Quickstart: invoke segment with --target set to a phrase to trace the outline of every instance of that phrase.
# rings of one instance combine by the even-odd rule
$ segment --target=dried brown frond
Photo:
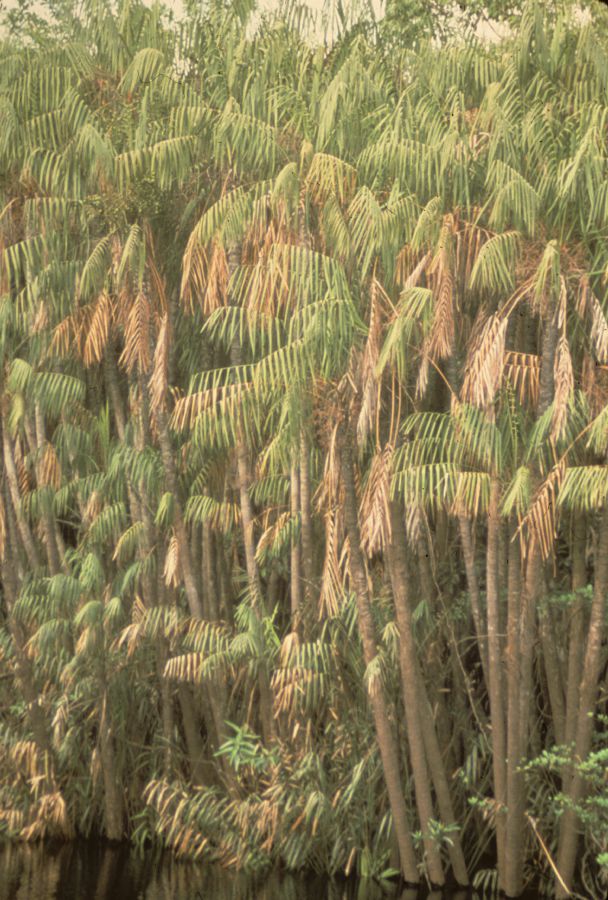
[[[204,298],[207,285],[209,262],[205,249],[200,244],[193,233],[189,238],[183,260],[181,287],[181,299],[186,309],[191,315],[194,311],[195,303],[202,308]]]
[[[534,409],[537,405],[539,396],[541,360],[539,355],[522,353],[507,350],[504,355],[504,377],[512,386],[518,398],[519,402],[523,405],[529,404]]]
[[[41,485],[50,485],[56,490],[60,489],[62,482],[62,472],[58,457],[52,444],[47,442],[44,447],[42,458],[40,462],[38,477]]]
[[[428,384],[428,379],[430,367],[430,358],[428,353],[426,347],[423,347],[421,360],[416,383],[416,388],[415,392],[417,398],[421,398],[425,394]]]
[[[73,837],[74,831],[69,816],[67,806],[63,797],[59,790],[54,792],[45,794],[41,799],[38,806],[38,820],[44,824],[44,831],[42,832],[67,838]]]
[[[429,265],[433,255],[428,251],[419,261],[417,261],[407,274],[403,273],[402,277],[397,280],[401,283],[403,290],[406,290],[418,286],[421,278]],[[401,253],[399,257],[401,260]]]
[[[502,319],[498,314],[493,314],[487,320],[470,350],[466,365],[461,394],[463,401],[470,403],[484,409],[490,407],[493,403],[502,378],[504,361],[504,349],[508,319]]]
[[[103,507],[103,498],[99,491],[94,490],[90,496],[83,512],[83,517],[84,523],[90,523],[95,520],[100,513]]]
[[[361,546],[365,553],[370,557],[384,549],[391,538],[390,523],[390,494],[391,472],[393,448],[387,445],[383,450],[377,452],[372,459],[368,477],[361,501]]]
[[[214,241],[211,251],[211,257],[208,268],[207,281],[204,291],[201,295],[204,315],[208,315],[228,302],[228,293],[229,275],[228,262],[225,249],[221,243]]]
[[[557,498],[566,470],[565,461],[560,461],[552,470],[536,492],[529,509],[519,526],[518,533],[522,534],[524,555],[528,555],[531,548],[534,544],[538,545],[543,559],[547,560],[552,551],[557,532]]]
[[[82,354],[83,360],[86,367],[102,362],[104,357],[110,334],[111,325],[113,317],[113,305],[107,293],[102,292],[96,300],[90,320],[84,334],[81,326],[79,330],[79,338],[84,338]]]
[[[114,275],[116,275],[120,266],[123,250],[123,243],[119,235],[115,233],[111,241],[111,249],[112,271]]]
[[[69,316],[64,319],[53,329],[53,333],[49,348],[49,355],[55,355],[61,357],[67,357],[73,350],[76,330],[74,316]]]
[[[158,300],[158,306],[162,315],[166,314],[168,310],[165,279],[156,265],[156,252],[152,230],[148,222],[144,227],[144,231],[147,251],[146,256],[148,270],[150,277],[150,283]]]
[[[337,509],[332,508],[325,513],[325,551],[319,597],[319,619],[337,615],[344,595],[344,564],[345,560],[343,527]]]
[[[363,445],[376,425],[376,419],[379,408],[379,394],[381,386],[381,381],[376,374],[378,361],[381,348],[381,339],[384,321],[384,306],[391,302],[380,284],[374,276],[371,281],[369,323],[367,339],[362,355],[361,366],[361,404],[357,424],[357,439],[359,444]]]
[[[453,275],[448,266],[442,264],[438,273],[437,286],[434,291],[435,297],[435,308],[433,322],[428,336],[427,353],[436,360],[447,358],[451,355],[454,338],[454,311],[453,306],[454,286]]]
[[[69,701],[64,697],[58,705],[51,724],[53,744],[56,749],[59,749],[67,731],[69,720]]]
[[[469,282],[472,270],[483,245],[490,237],[490,232],[471,222],[463,220],[455,236],[455,269],[465,281]]]
[[[587,316],[591,322],[590,338],[594,353],[598,362],[602,364],[608,363],[608,322],[599,301],[591,289],[587,275],[582,277],[579,284],[578,303],[578,312],[581,317]]]
[[[278,515],[275,520],[266,526],[258,542],[256,550],[256,557],[258,561],[262,559],[265,551],[269,548],[273,546],[279,535],[289,524],[291,520],[291,512],[287,511]]]
[[[572,364],[568,342],[564,332],[559,339],[556,351],[554,365],[554,381],[555,385],[553,411],[551,426],[551,436],[553,440],[557,440],[563,435],[568,416],[568,410],[574,389],[574,381]]]
[[[489,506],[490,484],[490,477],[487,472],[471,471],[462,471],[458,473],[452,509],[452,513],[456,516],[463,516],[469,518],[476,518],[487,511]]]
[[[94,308],[92,304],[89,304],[79,309],[74,316],[74,343],[76,351],[82,360],[84,357],[85,343],[91,330],[94,313]]]
[[[206,520],[209,524],[212,530],[221,534],[230,535],[241,523],[241,509],[239,503],[224,500],[221,502],[214,502],[209,514]]]
[[[149,381],[150,399],[151,410],[155,413],[165,409],[168,383],[168,369],[170,336],[168,315],[166,312],[162,317],[155,349],[152,374]]]
[[[42,773],[40,767],[40,760],[36,743],[32,740],[22,740],[15,743],[11,750],[10,754],[12,761],[18,770],[22,772],[28,780],[35,781],[40,778]]]
[[[172,535],[170,539],[164,566],[163,575],[165,582],[167,586],[177,587],[180,582],[179,572],[180,568],[180,563],[179,544],[176,536]]]
[[[31,329],[32,333],[38,333],[44,330],[48,324],[48,314],[46,306],[43,302],[41,302],[32,322]]]
[[[23,810],[12,808],[2,808],[0,811],[0,819],[6,826],[9,833],[16,833],[21,831],[24,826],[24,815]]]
[[[407,280],[412,272],[421,262],[416,251],[414,251],[408,243],[397,254],[395,266],[395,284],[403,289]],[[430,254],[425,254],[424,258],[426,267]]]
[[[184,824],[182,817],[186,817],[190,796],[178,788],[161,781],[151,781],[146,788],[144,795],[145,802],[154,809],[158,817],[157,827],[164,836],[169,846],[175,851],[177,856],[188,856],[195,859],[201,856],[209,842],[208,837],[203,836],[199,831],[189,824]]]
[[[304,666],[298,665],[290,665],[275,669],[271,682],[275,715],[286,714],[291,722],[301,718],[302,708],[305,704],[307,695],[313,695],[318,702],[320,695],[320,679],[319,674]]]
[[[290,288],[290,245],[283,245],[274,244],[267,248],[262,248],[256,263],[243,273],[243,280],[240,286],[240,293],[246,300],[247,309],[254,313],[269,316],[276,316],[279,312],[287,307],[292,297],[292,292]]]
[[[176,681],[198,684],[202,683],[203,679],[203,655],[200,653],[191,652],[171,658],[166,664],[163,674],[165,678]]]
[[[281,643],[280,656],[280,662],[281,666],[289,666],[297,656],[300,646],[300,638],[297,632],[293,631],[287,634],[283,639]]]
[[[125,326],[125,346],[119,361],[126,371],[130,374],[137,370],[144,375],[148,373],[151,365],[151,335],[152,313],[149,300],[145,292],[140,290],[130,305]]]
[[[136,595],[131,611],[132,622],[122,630],[115,642],[116,649],[120,648],[126,645],[127,649],[127,656],[131,657],[135,652],[144,636],[144,626],[146,610],[145,605],[140,597]]]
[[[14,445],[15,465],[16,467],[20,491],[23,496],[27,495],[32,489],[33,485],[30,473],[26,464],[26,460],[23,451],[21,440],[17,437]]]
[[[316,510],[321,512],[325,509],[338,505],[341,497],[338,458],[338,449],[337,445],[338,433],[341,423],[334,420],[332,426],[326,451],[323,476],[315,494],[314,501]]]
[[[141,629],[137,623],[132,623],[124,628],[115,643],[116,648],[120,648],[124,645],[127,649],[127,657],[131,658],[135,652],[141,640]]]

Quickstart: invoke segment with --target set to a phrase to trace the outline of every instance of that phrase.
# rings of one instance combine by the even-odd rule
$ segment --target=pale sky
[[[298,5],[309,8],[317,18],[316,31],[321,34],[325,31],[332,32],[332,14],[335,10],[337,0],[294,0]],[[364,5],[372,9],[376,17],[381,16],[385,0],[342,0],[343,5],[350,13]],[[178,19],[183,11],[183,0],[162,0],[165,6],[173,10],[175,15]],[[258,0],[258,6],[260,10],[269,11],[277,10],[280,5],[280,0]],[[0,13],[17,6],[17,0],[0,0]],[[32,9],[39,14],[44,14],[44,2],[33,2]],[[150,4],[153,0],[144,0]]]
[[[316,12],[320,12],[325,9],[333,5],[331,0],[299,0],[300,4],[307,7]],[[181,0],[164,0],[164,5],[174,10],[177,15],[181,13],[183,6]],[[278,0],[259,0],[259,5],[262,9],[271,11],[278,8],[279,4]],[[377,15],[380,14],[383,4],[383,0],[364,0],[366,3],[371,5]],[[0,12],[17,6],[17,0],[0,0]],[[40,13],[45,4],[36,2],[32,4],[34,10]],[[344,5],[346,8],[357,5],[353,0],[344,0]]]
[[[335,10],[337,0],[295,0],[300,6],[307,7],[318,17],[316,31],[319,36],[325,32],[331,34],[332,30],[332,14]],[[478,37],[483,40],[493,42],[504,37],[507,29],[499,23],[480,22],[478,29]],[[376,17],[380,17],[383,11],[385,0],[342,0],[343,7],[352,12],[364,5],[372,9]],[[183,11],[183,0],[164,0],[164,5],[173,10],[178,19]],[[268,11],[276,10],[280,4],[280,0],[258,0],[258,5],[260,9]],[[0,0],[0,13],[18,5],[16,0]],[[42,13],[45,4],[34,2],[32,8],[39,13]]]

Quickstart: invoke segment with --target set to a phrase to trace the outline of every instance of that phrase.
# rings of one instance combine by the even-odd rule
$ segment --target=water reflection
[[[422,900],[425,892],[382,890],[377,884],[366,882],[331,881],[325,878],[276,873],[262,882],[214,867],[178,862],[168,854],[160,855],[150,854],[142,859],[124,847],[113,847],[96,843],[75,843],[53,847],[34,845],[7,846],[0,849],[0,900],[126,900],[380,900],[389,896],[397,900]],[[424,900],[445,900],[451,895],[434,892]],[[450,900],[470,900],[466,893],[452,894]]]

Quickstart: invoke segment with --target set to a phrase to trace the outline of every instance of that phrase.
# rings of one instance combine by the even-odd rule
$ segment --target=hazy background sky
[[[312,10],[319,12],[331,5],[331,0],[311,0],[299,0],[300,4],[308,7]],[[177,15],[181,14],[183,7],[181,0],[164,0],[164,5],[174,10]],[[270,10],[274,10],[278,8],[279,4],[278,0],[259,0],[259,6],[264,9]],[[17,6],[17,0],[0,0],[0,10],[6,10]],[[383,5],[381,0],[368,0],[371,4],[378,15]],[[45,5],[41,3],[33,3],[33,9],[40,13]],[[349,0],[343,0],[345,6],[349,6]]]
[[[320,38],[323,34],[332,34],[332,20],[337,0],[295,0],[298,4],[311,10],[315,17],[315,29]],[[372,8],[376,16],[382,16],[384,0],[342,0],[343,5],[349,12],[359,8],[364,4]],[[163,0],[164,5],[173,11],[177,19],[183,14],[183,0]],[[281,0],[258,0],[258,6],[261,10],[270,11],[278,10]],[[17,0],[0,0],[0,14],[18,5]],[[40,2],[32,3],[32,9],[40,15],[44,13],[44,3]],[[144,2],[152,3],[152,0],[144,0]]]
[[[333,33],[332,20],[337,0],[295,0],[302,6],[308,7],[315,15],[316,21],[316,26],[313,30],[321,37]],[[479,38],[489,41],[496,41],[505,34],[506,28],[499,23],[480,22],[477,32]],[[384,0],[342,0],[343,6],[349,11],[360,8],[363,3],[372,8],[377,17],[381,17],[384,6]],[[183,0],[164,0],[164,5],[172,10],[178,19],[183,12]],[[259,9],[270,11],[276,10],[280,5],[280,0],[258,0]],[[17,0],[0,0],[0,13],[18,5]],[[43,13],[44,3],[33,3],[33,9],[39,13]],[[454,7],[458,9],[455,2]]]

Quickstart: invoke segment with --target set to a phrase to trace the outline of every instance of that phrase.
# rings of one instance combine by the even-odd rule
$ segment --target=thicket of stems
[[[563,898],[575,887],[601,893],[607,869],[608,835],[603,788],[608,551],[608,323],[606,316],[608,197],[608,48],[599,14],[587,24],[528,5],[514,36],[496,46],[387,47],[363,27],[344,31],[331,47],[317,47],[280,16],[256,32],[244,7],[212,5],[179,28],[138,2],[122,2],[117,12],[88,0],[72,32],[55,39],[0,44],[0,351],[1,431],[0,824],[9,838],[90,834],[164,843],[180,854],[258,870],[274,864],[379,877],[398,871],[408,883],[484,883],[515,897],[535,879]]]

